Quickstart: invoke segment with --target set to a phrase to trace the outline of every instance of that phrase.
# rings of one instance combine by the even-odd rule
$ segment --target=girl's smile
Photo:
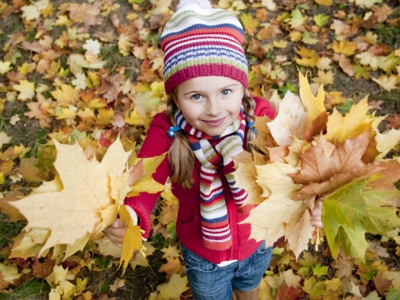
[[[204,120],[204,121],[208,126],[213,127],[217,127],[221,125],[224,121],[225,118],[221,119],[213,120]]]
[[[244,89],[241,83],[231,78],[218,76],[208,76],[204,77],[197,77],[184,82],[179,85],[175,101],[177,105],[182,111],[183,115],[188,123],[193,127],[208,135],[214,136],[222,134],[228,126],[229,126],[235,121],[239,114],[242,103]]]

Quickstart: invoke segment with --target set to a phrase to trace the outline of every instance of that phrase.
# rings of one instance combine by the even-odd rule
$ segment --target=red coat
[[[259,247],[261,242],[257,242],[253,239],[249,240],[250,232],[250,224],[237,224],[245,219],[249,215],[243,213],[238,210],[231,194],[229,186],[224,177],[222,177],[231,229],[232,245],[230,249],[221,251],[209,249],[203,246],[200,219],[200,202],[199,181],[194,179],[194,186],[189,189],[182,188],[178,183],[172,183],[172,191],[179,201],[179,207],[176,228],[177,235],[181,243],[190,250],[206,260],[217,264],[223,261],[234,260],[243,260],[249,257]],[[154,118],[148,129],[147,136],[138,154],[138,158],[151,157],[160,155],[168,151],[173,140],[166,134],[171,125],[170,121],[165,113],[159,113]],[[150,215],[155,206],[158,197],[160,193],[154,194],[141,193],[139,196],[128,198],[124,202],[133,208],[138,215],[140,221],[140,225],[145,231],[145,238],[149,235],[151,224]],[[267,116],[272,119],[275,116],[276,112],[269,102],[261,98],[255,97],[256,104],[255,113],[256,116]],[[169,174],[169,170],[167,158],[162,162],[152,177],[157,181],[164,184]],[[194,178],[199,178],[200,170],[200,163],[196,160],[195,165],[195,169],[193,174]],[[210,141],[213,145],[219,142],[219,139]]]

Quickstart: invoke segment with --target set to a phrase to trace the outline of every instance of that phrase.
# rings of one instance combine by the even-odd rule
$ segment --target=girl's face
[[[189,124],[207,135],[214,136],[222,134],[229,125],[231,125],[238,116],[241,106],[244,93],[243,85],[239,82],[230,78],[218,76],[208,76],[204,77],[199,77],[188,80],[179,85],[177,95],[175,102],[179,109],[181,109],[184,117]]]

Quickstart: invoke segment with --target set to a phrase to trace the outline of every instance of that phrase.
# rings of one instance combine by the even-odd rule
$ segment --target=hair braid
[[[172,143],[168,153],[168,159],[171,176],[171,180],[174,182],[178,182],[181,186],[185,188],[189,188],[193,186],[192,172],[193,172],[195,160],[195,156],[185,135],[182,131],[175,132],[175,137],[173,143]],[[169,96],[167,102],[167,107],[166,112],[173,126],[176,126],[175,113],[177,112],[178,108],[173,98],[176,97],[176,88]]]
[[[246,120],[247,123],[254,122],[255,120],[254,113],[255,105],[256,105],[254,100],[247,89],[245,89],[243,98],[242,103],[243,103]],[[253,145],[250,142],[256,138],[256,134],[254,130],[247,130],[246,147],[246,151],[251,151],[251,149],[255,149]]]

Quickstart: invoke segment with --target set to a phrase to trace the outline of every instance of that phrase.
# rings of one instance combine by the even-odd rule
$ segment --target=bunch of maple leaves
[[[364,261],[369,246],[365,236],[366,232],[396,239],[400,225],[398,213],[400,191],[394,186],[400,180],[400,163],[398,159],[383,159],[400,141],[400,130],[393,129],[381,134],[377,126],[385,119],[371,114],[366,98],[355,104],[344,117],[335,108],[331,115],[327,113],[324,105],[325,93],[321,85],[315,98],[305,77],[299,72],[300,84],[300,97],[288,91],[280,104],[278,116],[272,122],[265,117],[256,119],[256,127],[259,133],[257,139],[252,143],[265,154],[244,152],[234,158],[237,169],[234,173],[238,186],[247,190],[249,195],[244,204],[258,204],[243,222],[251,224],[251,237],[258,241],[266,240],[268,246],[272,246],[280,238],[284,236],[288,243],[287,248],[297,257],[306,250],[315,230],[310,223],[310,212],[316,201],[322,201],[322,213],[323,228],[332,258],[337,259],[342,250],[342,256]],[[396,290],[398,286],[389,286]]]
[[[340,72],[352,79],[392,93],[398,88],[400,50],[382,43],[376,29],[381,25],[397,28],[399,11],[396,1],[358,0],[333,2],[329,0],[266,0],[244,1],[220,0],[212,2],[237,14],[248,36],[245,47],[250,60],[249,82],[252,93],[270,100],[281,111],[275,122],[258,119],[257,125],[260,135],[255,144],[269,156],[241,157],[238,171],[254,193],[251,201],[262,202],[247,221],[252,224],[254,239],[267,239],[269,243],[285,234],[288,244],[277,243],[269,271],[262,284],[261,299],[294,299],[299,296],[314,299],[358,299],[368,295],[368,299],[398,299],[400,283],[400,273],[383,263],[382,258],[398,255],[397,223],[393,199],[397,192],[391,185],[398,173],[398,162],[383,160],[384,154],[396,145],[397,131],[382,134],[376,129],[383,119],[370,114],[366,98],[357,103],[343,119],[337,111],[328,116],[323,105],[328,109],[345,104],[353,97],[345,85],[335,85]],[[52,299],[90,299],[98,295],[88,288],[88,278],[81,276],[83,269],[97,270],[94,256],[117,257],[108,261],[108,266],[123,263],[123,269],[151,265],[139,250],[127,266],[128,257],[100,234],[117,212],[123,215],[120,196],[106,197],[104,203],[92,203],[85,233],[74,229],[61,240],[62,225],[71,226],[75,218],[58,227],[42,228],[32,208],[24,210],[24,217],[12,204],[18,199],[44,199],[69,197],[80,203],[74,189],[87,190],[90,184],[81,185],[78,175],[64,175],[63,166],[70,164],[90,173],[98,167],[103,177],[101,188],[115,188],[123,195],[134,188],[147,189],[154,184],[150,180],[143,186],[141,182],[154,171],[158,161],[137,161],[134,155],[154,114],[166,108],[162,77],[163,54],[159,45],[161,29],[173,12],[176,3],[171,0],[88,1],[14,0],[0,2],[2,26],[0,69],[0,112],[7,112],[8,128],[29,127],[33,124],[49,134],[39,144],[34,135],[21,144],[12,129],[5,132],[2,118],[0,137],[0,208],[14,220],[28,218],[28,225],[3,252],[4,259],[0,264],[2,293],[12,293],[22,282],[45,277]],[[161,250],[163,262],[157,272],[165,274],[165,281],[150,295],[151,299],[177,299],[190,296],[177,242]],[[323,197],[325,232],[329,247],[322,243],[320,252],[302,252],[313,233],[308,221],[309,211],[316,196]],[[159,215],[154,216],[153,232],[168,240],[173,237],[178,203],[170,192],[164,192]],[[313,87],[323,83],[327,92],[318,94],[317,100],[304,111],[304,104],[315,96],[300,94],[301,102],[291,93],[280,99],[285,90],[294,90],[298,80],[289,77],[293,66],[309,71]],[[119,147],[120,170],[111,174],[107,163],[119,133],[125,150],[133,151],[131,159]],[[110,294],[126,287],[125,277],[118,273],[110,286]],[[258,222],[257,214],[274,214],[274,221],[283,208],[285,214],[274,224]],[[45,204],[40,209],[48,215],[60,216],[63,209]],[[386,119],[389,128],[399,128],[399,116],[395,114]],[[145,241],[142,252],[150,256],[156,250],[150,241]],[[384,236],[379,240],[365,240],[365,231]],[[397,252],[389,254],[382,244],[394,242]],[[9,107],[17,104],[26,107],[23,113],[12,112]],[[125,177],[118,184],[106,182],[106,178]],[[66,156],[70,151],[81,158],[79,162]],[[382,102],[376,99],[368,103],[378,109]],[[11,32],[10,28],[19,22],[21,27]],[[341,161],[344,154],[350,163]],[[280,183],[271,186],[269,180]]]

